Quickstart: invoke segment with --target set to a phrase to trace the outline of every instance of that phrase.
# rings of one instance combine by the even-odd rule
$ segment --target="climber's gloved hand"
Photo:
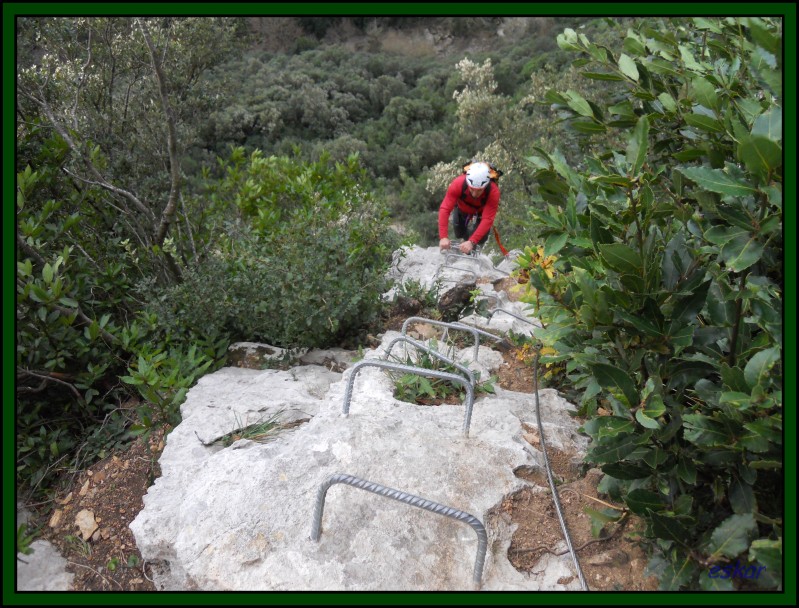
[[[473,242],[469,240],[467,240],[462,243],[461,243],[459,248],[462,254],[470,254],[474,246]]]
[[[450,241],[448,238],[442,238],[439,243],[439,246],[442,251],[445,250],[449,250],[451,246]]]

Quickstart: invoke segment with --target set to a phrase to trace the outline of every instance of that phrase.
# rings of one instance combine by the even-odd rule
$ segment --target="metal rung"
[[[473,387],[476,386],[474,375],[472,371],[466,367],[456,362],[434,349],[430,348],[422,343],[406,336],[400,336],[392,341],[386,350],[386,357],[390,356],[393,347],[397,342],[404,341],[440,360],[457,368],[465,374]]]
[[[456,329],[471,332],[475,339],[474,352],[474,361],[477,361],[479,350],[479,335],[481,332],[477,329],[464,324],[456,323],[451,323],[419,317],[408,317],[403,323],[401,330],[402,335],[406,334],[407,328],[410,323],[421,321],[433,325]]]
[[[445,255],[444,264],[450,264],[450,258],[458,258],[465,261],[474,261],[481,265],[481,260],[473,254],[466,254],[450,252]]]
[[[321,527],[327,490],[334,484],[342,483],[393,499],[470,525],[476,533],[478,541],[477,553],[473,573],[473,581],[479,585],[481,581],[487,547],[487,535],[485,527],[480,520],[468,513],[413,495],[347,474],[339,473],[333,475],[320,485],[316,497],[311,534],[311,540],[318,541],[321,535]]]
[[[437,278],[442,268],[448,268],[452,269],[471,274],[477,282],[478,277],[476,273],[472,270],[453,266],[445,265],[440,265],[436,271],[433,277],[434,281]]]
[[[463,427],[464,435],[468,437],[474,399],[474,390],[472,384],[466,379],[459,375],[383,361],[372,359],[359,361],[352,367],[345,392],[343,408],[343,415],[348,416],[353,386],[355,378],[359,371],[364,367],[370,366],[422,376],[427,376],[452,381],[465,387],[467,393],[465,418]]]
[[[533,322],[526,318],[520,316],[514,313],[509,311],[502,308],[494,308],[489,314],[487,318],[487,322],[491,322],[490,321],[494,314],[498,312],[502,312],[534,326],[534,327],[538,327]]]

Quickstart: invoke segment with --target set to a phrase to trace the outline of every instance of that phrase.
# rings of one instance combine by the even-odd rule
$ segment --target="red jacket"
[[[467,176],[463,174],[453,180],[448,188],[439,210],[438,222],[440,239],[448,238],[448,229],[449,217],[455,206],[457,204],[461,211],[467,214],[481,214],[481,220],[477,228],[469,238],[475,244],[488,234],[493,224],[498,208],[500,197],[500,192],[498,186],[495,182],[491,182],[487,200],[481,208],[481,200],[472,198],[467,187],[464,195],[464,182]]]

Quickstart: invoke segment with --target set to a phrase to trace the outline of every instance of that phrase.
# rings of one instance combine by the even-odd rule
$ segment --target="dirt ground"
[[[163,429],[155,432],[148,438],[141,438],[125,451],[111,456],[74,476],[69,487],[56,501],[56,505],[43,529],[41,537],[51,542],[68,562],[67,571],[74,573],[73,591],[155,591],[148,564],[143,560],[128,525],[143,508],[143,496],[161,473],[157,461],[164,446]]]
[[[126,451],[115,454],[74,476],[68,489],[59,498],[40,536],[53,543],[68,561],[68,570],[74,573],[73,590],[78,591],[155,591],[148,564],[143,560],[128,526],[143,507],[143,496],[160,473],[157,462],[164,445],[163,432],[138,441]],[[647,559],[638,543],[636,520],[624,520],[622,524],[608,524],[599,539],[592,535],[590,517],[583,511],[587,507],[601,510],[610,506],[595,488],[601,476],[597,470],[582,474],[578,455],[559,452],[546,446],[568,529],[585,578],[590,590],[625,591],[657,590],[657,580],[643,576]],[[536,484],[507,497],[499,510],[516,527],[508,553],[509,561],[521,572],[535,572],[543,555],[562,551],[563,537],[545,474],[517,469],[516,476]],[[504,364],[499,368],[497,384],[504,389],[533,394],[534,389],[533,371],[528,354],[514,348],[503,351]],[[525,428],[525,439],[535,447],[541,449],[537,428]],[[399,316],[387,325],[402,323]]]

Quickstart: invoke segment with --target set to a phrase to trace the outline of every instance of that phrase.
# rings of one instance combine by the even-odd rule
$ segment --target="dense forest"
[[[184,395],[200,376],[223,365],[230,343],[255,340],[283,347],[357,346],[383,319],[390,254],[402,244],[437,244],[436,215],[447,184],[470,158],[487,159],[502,169],[502,201],[497,226],[506,247],[520,249],[519,270],[529,282],[526,300],[545,326],[535,339],[553,384],[578,406],[592,443],[586,461],[605,473],[600,490],[646,522],[650,565],[664,589],[731,590],[741,583],[699,574],[734,560],[766,567],[759,588],[781,589],[783,512],[782,379],[783,364],[782,77],[783,22],[778,18],[425,18],[21,17],[17,19],[16,140],[16,469],[19,494],[45,499],[56,491],[61,473],[85,466],[158,426],[177,424]],[[623,513],[609,509],[594,516],[611,522]]]

